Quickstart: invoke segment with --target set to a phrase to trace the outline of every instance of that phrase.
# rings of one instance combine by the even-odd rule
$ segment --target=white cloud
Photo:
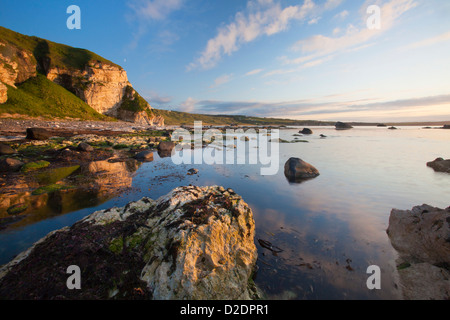
[[[245,76],[250,76],[258,74],[262,72],[264,70],[262,69],[256,69],[251,71],[250,71],[245,74]]]
[[[445,42],[450,41],[450,32],[448,32],[417,42],[413,43],[405,47],[404,49],[415,49],[423,47],[431,46],[437,44]]]
[[[185,112],[191,113],[192,112],[195,110],[195,107],[198,101],[192,98],[193,97],[188,97],[187,100],[182,103],[181,104],[179,108],[180,111]]]
[[[347,10],[344,10],[342,11],[336,15],[335,16],[334,18],[341,19],[346,19],[344,18],[348,17],[349,13]]]
[[[342,52],[347,52],[353,48],[358,47],[381,35],[392,28],[399,17],[416,6],[415,0],[391,0],[379,5],[381,8],[382,30],[369,30],[365,24],[359,28],[349,23],[344,35],[332,37],[323,35],[316,35],[306,39],[298,41],[292,49],[300,51],[307,55],[302,56],[296,59],[289,60],[289,63],[303,63],[311,59],[315,59],[319,57]],[[367,3],[361,8],[367,8]],[[367,17],[365,10],[361,10],[365,15]],[[336,32],[334,35],[339,34]]]
[[[232,22],[221,27],[218,31],[217,35],[209,40],[205,48],[197,59],[186,67],[188,71],[198,68],[203,69],[209,69],[214,67],[221,60],[223,56],[229,56],[238,50],[243,44],[251,42],[262,36],[270,36],[279,33],[288,29],[291,21],[306,21],[311,16],[316,17],[318,13],[334,8],[341,3],[341,0],[328,0],[324,5],[320,6],[316,5],[312,0],[304,0],[303,4],[299,5],[289,6],[283,8],[279,2],[271,0],[256,0],[248,2],[246,10],[236,14]]]
[[[133,10],[137,16],[142,17],[149,19],[156,20],[163,20],[172,12],[180,9],[183,3],[183,0],[134,0],[128,3]]]
[[[223,75],[215,79],[214,84],[209,87],[211,88],[215,88],[220,86],[232,80],[233,74],[225,74],[227,75]]]

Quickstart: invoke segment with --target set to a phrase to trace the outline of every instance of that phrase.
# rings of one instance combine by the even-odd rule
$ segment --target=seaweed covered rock
[[[179,187],[156,201],[146,198],[129,204],[122,208],[116,208],[95,212],[72,226],[51,233],[6,265],[0,268],[0,299],[180,299],[248,299],[257,298],[257,290],[252,280],[257,254],[254,242],[255,226],[251,209],[236,193],[221,187],[191,187]],[[81,274],[81,290],[69,290],[66,285],[68,277],[67,268],[72,265],[80,266]]]
[[[389,227],[387,231],[392,245],[399,253],[398,267],[402,291],[405,299],[416,299],[420,300],[429,299],[450,299],[450,207],[444,210],[425,205],[415,207],[411,210],[392,210],[389,221]]]

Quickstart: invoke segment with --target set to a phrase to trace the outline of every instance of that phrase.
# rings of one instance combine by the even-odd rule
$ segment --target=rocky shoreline
[[[211,187],[180,187],[157,200],[145,198],[122,207],[95,212],[72,226],[51,233],[0,269],[0,299],[104,299],[207,300],[222,300],[259,299],[261,296],[252,279],[257,258],[257,252],[254,240],[255,228],[252,211],[242,198],[230,189],[215,186]],[[71,265],[79,266],[81,273],[82,290],[69,290],[65,282],[69,276],[66,270]]]

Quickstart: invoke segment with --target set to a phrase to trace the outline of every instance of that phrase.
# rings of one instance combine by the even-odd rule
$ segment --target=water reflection
[[[448,174],[437,173],[426,166],[426,162],[447,155],[450,131],[442,132],[409,128],[394,131],[383,128],[356,128],[349,131],[337,131],[333,128],[312,128],[315,134],[303,138],[310,143],[280,144],[280,170],[276,176],[260,176],[260,165],[174,165],[169,158],[163,158],[156,154],[154,161],[149,163],[100,162],[79,170],[89,173],[93,190],[102,190],[84,198],[104,200],[102,204],[91,203],[95,208],[80,210],[75,206],[83,202],[82,195],[65,200],[55,192],[51,212],[73,212],[51,219],[44,213],[38,223],[29,221],[22,229],[12,228],[0,233],[0,264],[5,262],[50,231],[71,224],[98,209],[122,205],[146,196],[156,199],[179,185],[220,185],[234,189],[252,207],[256,224],[256,243],[259,255],[256,282],[271,299],[398,299],[396,264],[397,253],[392,248],[386,233],[391,208],[407,209],[419,204],[426,203],[438,207],[448,207],[448,197],[450,186]],[[300,157],[320,170],[321,176],[300,184],[290,184],[284,175],[283,165],[291,157]],[[379,265],[382,271],[382,290],[371,291],[366,288],[367,268],[371,265]],[[275,254],[258,243],[258,238],[284,250]],[[291,140],[297,130],[281,130],[280,139]],[[131,191],[114,196],[114,189],[120,186]],[[197,175],[186,175],[191,167],[200,170]],[[37,202],[50,203],[49,199],[44,196]],[[0,200],[9,204],[14,202],[11,198]],[[321,139],[320,134],[326,135],[327,139]],[[104,199],[100,195],[112,197]]]

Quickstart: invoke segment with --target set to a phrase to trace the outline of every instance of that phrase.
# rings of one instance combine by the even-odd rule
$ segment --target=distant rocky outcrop
[[[192,187],[179,187],[156,201],[146,198],[129,204],[122,208],[114,208],[96,212],[72,226],[51,233],[0,269],[0,299],[92,299],[223,300],[252,299],[258,298],[258,291],[252,280],[257,257],[257,250],[254,242],[255,226],[251,209],[242,199],[230,189],[216,187]],[[75,265],[81,269],[82,290],[68,290],[66,283],[68,278],[67,267]]]
[[[15,87],[40,73],[45,75],[49,80],[63,87],[74,94],[92,108],[99,113],[115,117],[121,120],[151,125],[164,125],[164,119],[160,117],[151,117],[151,106],[147,102],[145,108],[136,110],[120,111],[127,97],[128,88],[132,88],[125,71],[122,67],[86,50],[74,48],[39,38],[25,36],[7,29],[0,27],[0,103],[5,103],[7,99],[7,88],[4,84]]]
[[[338,130],[346,130],[351,129],[354,127],[349,124],[341,122],[337,122],[335,125],[335,128]]]
[[[450,129],[450,125],[445,125],[441,128],[444,129]]]
[[[443,172],[450,173],[450,159],[445,160],[442,158],[438,158],[431,162],[427,162],[427,166],[432,168],[437,172]]]
[[[309,179],[315,178],[320,175],[319,171],[315,167],[299,158],[290,158],[286,163],[284,168],[284,172],[287,179],[291,182],[302,182]]]
[[[387,231],[393,247],[398,251],[400,258],[398,262],[401,289],[405,299],[430,300],[448,300],[450,296],[450,207],[444,210],[426,205],[415,207],[411,210],[392,210],[389,221],[389,227]]]

